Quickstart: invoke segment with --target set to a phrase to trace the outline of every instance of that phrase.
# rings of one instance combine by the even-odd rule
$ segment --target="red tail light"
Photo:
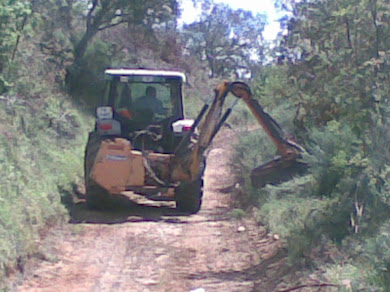
[[[100,123],[99,126],[100,130],[107,131],[107,130],[111,130],[113,127],[112,123]]]
[[[185,131],[190,131],[191,130],[191,126],[183,126],[182,130]]]

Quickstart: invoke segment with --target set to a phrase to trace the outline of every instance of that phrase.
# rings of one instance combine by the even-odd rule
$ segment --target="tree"
[[[24,1],[0,0],[0,93],[6,90],[7,84],[7,76],[5,76],[6,70],[11,64],[14,61],[15,57],[21,37],[24,32],[25,27],[27,23],[28,17],[31,13],[30,4]]]
[[[285,57],[285,61],[290,64],[290,78],[299,91],[297,101],[304,110],[307,121],[311,120],[318,124],[322,124],[334,119],[342,118],[347,122],[352,123],[357,131],[364,130],[372,115],[372,110],[387,107],[390,81],[389,75],[390,71],[390,44],[388,36],[390,32],[390,14],[387,1],[379,0],[353,0],[345,1],[323,0],[321,1],[302,1],[298,3],[290,2],[290,12],[293,16],[285,21],[285,26],[288,30],[288,34],[282,42],[279,54]]]
[[[70,28],[70,39],[73,45],[73,60],[70,66],[67,67],[66,79],[65,81],[72,95],[85,86],[86,79],[90,79],[92,75],[97,75],[87,67],[88,61],[84,60],[88,48],[95,36],[104,31],[110,30],[116,27],[128,27],[129,30],[136,31],[145,35],[152,35],[158,30],[163,28],[176,27],[176,19],[179,13],[177,0],[89,0],[86,7],[86,12],[72,17],[75,6],[80,5],[80,2],[76,0],[67,0],[65,6],[61,0],[57,5],[63,5],[62,9],[67,17],[67,25],[65,27]],[[85,29],[80,29],[80,23],[83,23]],[[91,79],[87,83],[91,84]],[[110,54],[107,50],[106,55]],[[100,83],[95,80],[94,83]]]
[[[253,15],[252,12],[241,10],[233,10],[229,6],[222,4],[216,4],[206,1],[203,6],[203,11],[200,20],[191,24],[183,26],[183,31],[184,41],[188,54],[197,56],[199,60],[204,61],[207,65],[211,77],[224,77],[233,73],[237,74],[241,71],[248,72],[252,62],[262,60],[263,42],[262,34],[265,22],[265,17],[259,14]]]
[[[131,26],[141,26],[145,28],[145,30],[152,30],[154,26],[157,26],[170,21],[175,21],[178,14],[178,5],[176,0],[135,0],[131,1],[125,0],[90,0],[88,4],[88,10],[85,19],[86,28],[85,32],[79,41],[75,45],[74,51],[76,64],[83,57],[89,43],[96,34],[100,31],[108,29],[121,24],[126,23]]]

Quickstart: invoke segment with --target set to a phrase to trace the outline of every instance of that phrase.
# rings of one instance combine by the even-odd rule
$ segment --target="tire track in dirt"
[[[208,155],[206,172],[204,202],[201,210],[198,214],[190,216],[182,216],[172,208],[172,204],[158,203],[151,205],[133,205],[125,210],[108,213],[88,211],[83,204],[77,204],[72,211],[72,224],[65,225],[48,236],[42,248],[47,255],[43,261],[31,260],[24,279],[19,285],[14,284],[14,291],[148,291],[190,291],[202,287],[206,292],[217,291],[273,291],[265,279],[272,279],[278,272],[278,268],[273,263],[284,260],[278,252],[279,243],[251,219],[234,220],[229,217],[231,194],[224,194],[219,191],[233,185],[228,159],[231,149],[232,132],[225,130],[217,138],[213,149]],[[271,281],[272,288],[278,284]]]

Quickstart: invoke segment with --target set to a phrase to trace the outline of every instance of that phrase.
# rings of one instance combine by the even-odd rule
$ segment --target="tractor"
[[[261,187],[268,183],[276,183],[290,179],[293,175],[302,173],[307,169],[307,165],[299,160],[304,149],[296,143],[285,138],[278,124],[267,114],[253,97],[249,86],[242,82],[221,82],[214,91],[214,96],[211,102],[204,105],[195,119],[187,119],[184,114],[182,88],[186,81],[185,74],[177,71],[165,70],[120,68],[105,70],[106,84],[105,94],[96,110],[95,128],[89,135],[85,153],[85,180],[87,205],[92,208],[103,209],[109,208],[112,197],[130,191],[153,200],[175,201],[177,210],[190,214],[196,214],[201,208],[203,189],[203,177],[206,164],[205,152],[233,109],[233,105],[223,112],[226,96],[230,93],[244,101],[276,146],[280,156],[252,171],[251,179],[254,186]]]

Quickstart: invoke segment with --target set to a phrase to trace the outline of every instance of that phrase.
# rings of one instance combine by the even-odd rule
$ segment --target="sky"
[[[278,13],[274,6],[274,0],[215,0],[215,2],[220,3],[224,3],[230,5],[234,9],[242,9],[251,11],[255,13],[259,13],[266,14],[268,23],[265,28],[264,35],[265,39],[270,40],[274,40],[277,34],[280,30],[279,24],[277,21],[278,17]],[[191,0],[180,0],[182,10],[182,21],[186,23],[190,23],[194,21],[197,17],[201,9],[196,9],[194,8]]]

